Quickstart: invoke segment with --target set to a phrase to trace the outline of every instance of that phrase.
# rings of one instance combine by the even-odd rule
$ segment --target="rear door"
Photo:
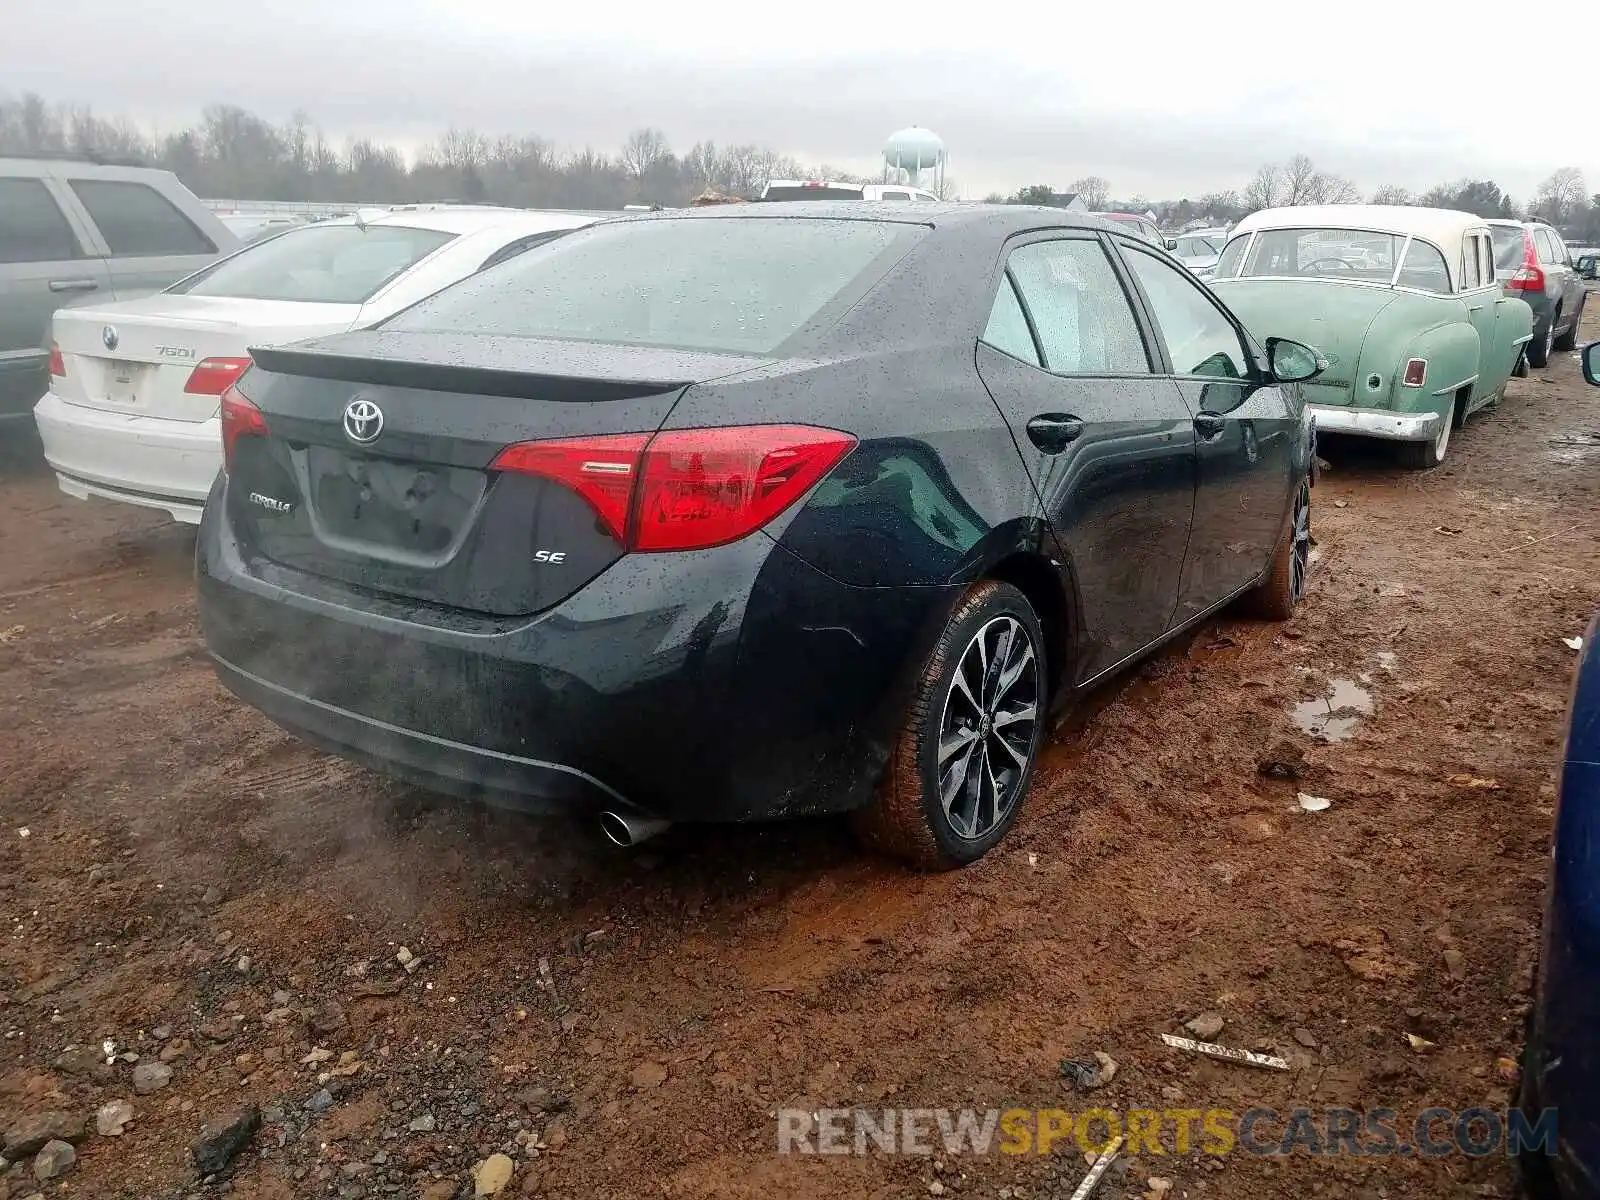
[[[1567,247],[1558,233],[1552,229],[1549,233],[1554,263],[1548,270],[1555,272],[1560,281],[1559,294],[1561,298],[1562,310],[1561,326],[1564,330],[1579,318],[1580,301],[1584,290],[1584,286]]]
[[[1246,333],[1213,295],[1177,264],[1131,240],[1116,240],[1150,308],[1178,386],[1193,414],[1198,477],[1192,528],[1174,622],[1189,620],[1238,592],[1262,573],[1276,544],[1288,512],[1300,425],[1299,399],[1279,386],[1262,382]]]
[[[107,266],[93,251],[81,230],[59,200],[49,179],[28,175],[0,175],[0,421],[30,421],[32,408],[46,390],[51,316],[62,305],[105,296],[110,291]]]
[[[75,173],[70,164],[61,170],[62,181],[97,233],[109,262],[113,292],[118,301],[140,297],[160,290],[214,261],[224,248],[197,225],[176,203],[150,182],[131,179],[88,178]]]
[[[986,331],[977,348],[978,371],[1013,433],[1064,554],[1063,564],[1077,597],[1083,633],[1073,683],[1084,683],[1141,650],[1167,632],[1177,599],[1196,488],[1192,415],[1172,381],[1155,374],[1141,321],[1102,239],[1087,229],[1011,244]]]
[[[1496,302],[1503,298],[1503,291],[1492,273],[1485,280],[1480,235],[1473,233],[1464,238],[1460,260],[1455,267],[1457,296],[1467,308],[1469,319],[1479,337],[1481,352],[1479,379],[1474,388],[1473,399],[1475,403],[1496,393],[1502,381],[1500,374],[1502,354],[1498,322],[1503,305]],[[1505,376],[1509,377],[1510,365],[1506,364]]]

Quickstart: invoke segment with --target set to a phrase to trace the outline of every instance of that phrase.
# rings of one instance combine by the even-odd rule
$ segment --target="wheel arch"
[[[985,573],[985,577],[1006,583],[1018,589],[1028,600],[1039,620],[1046,640],[1045,652],[1050,694],[1054,701],[1070,689],[1071,671],[1075,645],[1076,607],[1068,588],[1063,586],[1062,571],[1040,552],[1018,552],[995,562]]]

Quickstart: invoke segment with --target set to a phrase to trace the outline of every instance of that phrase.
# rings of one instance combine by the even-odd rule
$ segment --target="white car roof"
[[[1368,205],[1319,205],[1286,207],[1262,210],[1244,218],[1230,232],[1229,239],[1262,229],[1332,228],[1415,235],[1442,245],[1457,243],[1467,231],[1484,228],[1488,222],[1474,214],[1452,210],[1402,206]]]

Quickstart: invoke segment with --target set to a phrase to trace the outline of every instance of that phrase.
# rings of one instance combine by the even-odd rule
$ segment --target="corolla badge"
[[[101,337],[104,347],[109,351],[114,351],[119,345],[120,338],[114,326],[108,324],[103,327]]]
[[[382,431],[384,419],[381,409],[372,401],[362,398],[357,398],[349,403],[344,410],[343,427],[348,437],[358,443],[367,444],[375,441]]]

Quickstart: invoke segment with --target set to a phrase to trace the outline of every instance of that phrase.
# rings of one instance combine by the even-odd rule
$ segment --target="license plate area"
[[[114,404],[131,407],[139,404],[146,391],[146,381],[149,369],[146,364],[112,360],[103,367],[105,397]]]
[[[340,539],[425,557],[447,556],[468,528],[487,481],[482,471],[433,464],[408,462],[353,455],[332,448],[313,445],[306,448],[307,475],[318,522],[326,532]]]

